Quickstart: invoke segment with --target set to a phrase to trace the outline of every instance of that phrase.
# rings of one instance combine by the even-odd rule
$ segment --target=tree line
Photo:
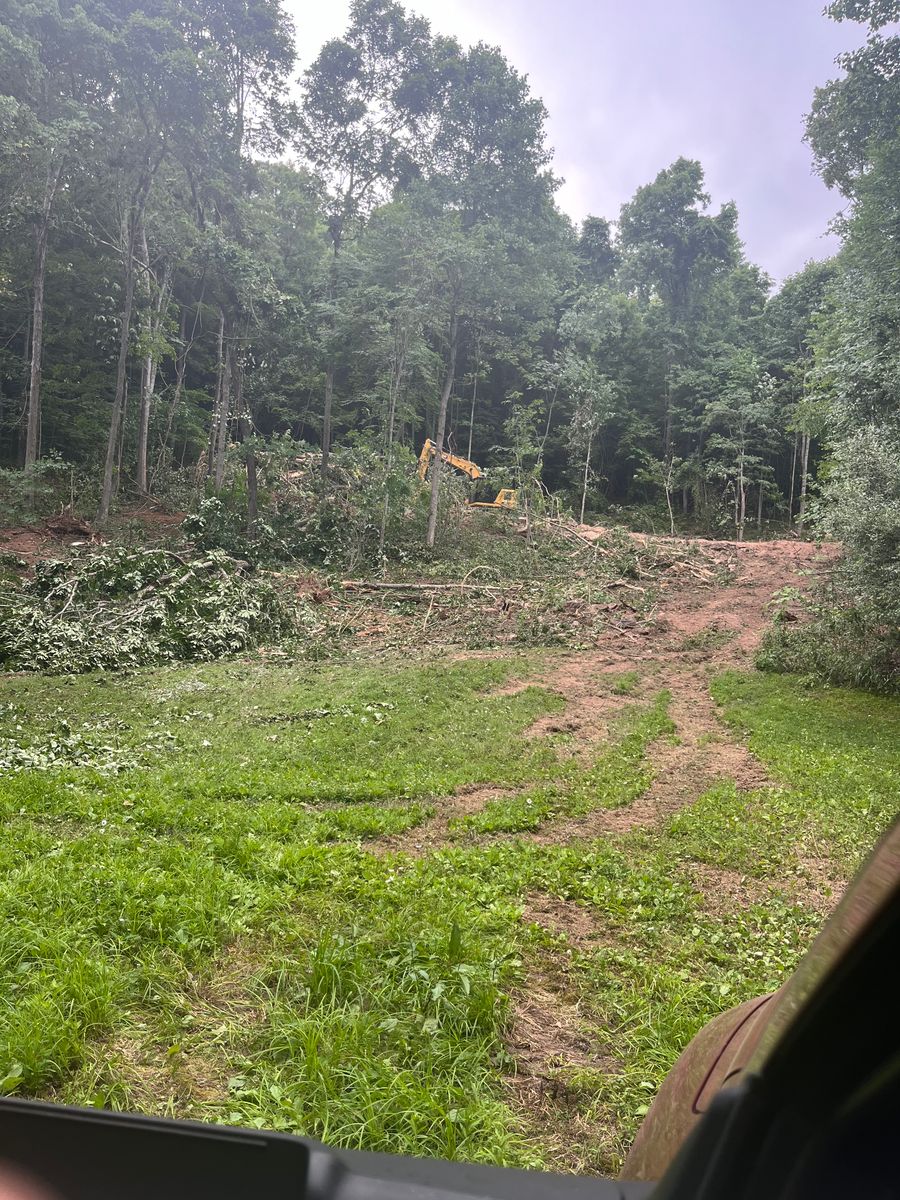
[[[576,228],[557,206],[543,104],[496,47],[462,47],[392,0],[354,0],[345,36],[327,43],[296,84],[296,34],[278,0],[1,0],[0,20],[0,461],[29,477],[60,456],[91,482],[101,527],[119,499],[163,494],[177,479],[214,493],[223,487],[228,459],[240,447],[254,507],[256,460],[278,437],[315,448],[326,505],[335,447],[366,447],[386,479],[428,437],[491,468],[495,478],[534,493],[559,492],[581,517],[619,505],[654,503],[671,529],[685,516],[743,537],[751,525],[804,523],[816,466],[834,463],[831,417],[859,437],[871,424],[870,380],[859,378],[855,336],[876,314],[895,339],[897,245],[870,252],[895,195],[896,144],[878,150],[878,169],[871,168],[872,130],[844,129],[859,90],[817,93],[808,134],[825,180],[844,189],[856,208],[839,259],[810,265],[779,288],[743,254],[735,205],[711,206],[701,163],[680,158],[639,189],[613,221],[593,215]],[[831,13],[839,19],[881,19],[894,0],[842,0]],[[848,64],[848,78],[891,70],[874,41]],[[439,456],[432,470],[427,542],[435,543],[442,475]],[[861,399],[833,401],[847,362]],[[895,126],[893,110],[878,114],[883,140]],[[850,449],[834,469],[854,478]]]

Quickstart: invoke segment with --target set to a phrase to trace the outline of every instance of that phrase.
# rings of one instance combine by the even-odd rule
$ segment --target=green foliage
[[[52,454],[23,470],[0,468],[0,522],[12,524],[33,520],[61,508],[70,497],[73,479],[73,469],[58,457]]]
[[[350,572],[381,567],[386,562],[402,563],[421,556],[428,497],[415,476],[410,454],[398,451],[389,463],[367,443],[335,451],[331,458],[328,489],[322,489],[318,455],[285,439],[276,439],[271,455],[267,447],[259,456],[259,468],[268,483],[258,500],[258,519],[247,524],[246,492],[241,476],[233,475],[230,489],[218,496],[207,496],[185,520],[181,530],[198,551],[220,550],[255,564],[274,564],[300,561],[309,565]],[[462,496],[451,484],[443,518],[445,527],[456,526],[461,518]],[[448,527],[445,532],[452,543],[457,535]],[[453,553],[452,544],[444,552]]]
[[[727,674],[715,681],[712,694],[725,706],[726,719],[748,739],[751,748],[769,768],[779,786],[740,793],[731,783],[724,783],[673,819],[670,832],[697,858],[761,875],[782,875],[787,871],[802,870],[807,860],[829,860],[844,873],[856,868],[863,856],[898,813],[898,742],[900,714],[896,700],[881,700],[846,690],[799,689],[795,680],[768,676]]]
[[[68,559],[39,562],[32,579],[6,585],[0,593],[0,661],[9,669],[38,670],[61,674],[136,666],[145,663],[223,657],[283,637],[297,628],[297,614],[268,582],[245,574],[242,566],[221,552],[187,560],[170,551],[117,549],[102,554],[84,553]]]
[[[896,628],[885,622],[876,610],[848,603],[832,590],[807,606],[800,621],[794,624],[777,619],[766,633],[756,659],[757,666],[766,671],[795,674],[806,681],[821,681],[840,686],[863,688],[888,694],[900,692],[900,641]]]

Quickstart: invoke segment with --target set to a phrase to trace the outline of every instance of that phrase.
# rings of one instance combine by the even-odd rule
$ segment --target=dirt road
[[[647,793],[625,809],[596,810],[586,817],[552,823],[530,836],[538,843],[560,843],[657,824],[704,793],[714,782],[728,778],[745,790],[771,783],[763,766],[720,720],[708,687],[712,676],[729,667],[748,669],[771,617],[772,596],[785,587],[801,585],[828,561],[830,554],[809,543],[788,540],[753,543],[706,542],[696,538],[691,545],[701,552],[728,563],[731,579],[725,584],[693,575],[664,579],[650,620],[608,630],[591,650],[566,655],[541,674],[510,684],[502,695],[538,682],[566,699],[564,714],[542,718],[530,731],[532,736],[565,732],[578,750],[587,753],[606,738],[625,701],[610,688],[610,678],[635,673],[635,698],[648,697],[665,688],[671,695],[670,716],[676,726],[676,739],[657,743],[651,753],[654,781]],[[439,803],[436,815],[423,825],[387,843],[385,848],[421,854],[446,842],[450,820],[475,812],[504,793],[493,786],[466,790]]]

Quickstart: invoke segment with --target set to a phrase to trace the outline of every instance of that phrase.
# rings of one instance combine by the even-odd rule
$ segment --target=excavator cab
[[[470,502],[470,507],[476,508],[507,509],[511,510],[517,508],[517,489],[503,488],[498,493],[494,501],[488,502]]]

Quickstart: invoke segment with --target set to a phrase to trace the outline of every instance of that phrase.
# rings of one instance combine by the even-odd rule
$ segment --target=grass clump
[[[640,674],[636,671],[628,671],[620,674],[615,677],[612,685],[613,694],[626,696],[633,695],[638,689],[640,685]]]
[[[736,631],[722,628],[716,625],[711,625],[685,636],[681,643],[681,649],[687,651],[697,650],[702,651],[712,651],[721,648],[729,643],[736,635]]]

